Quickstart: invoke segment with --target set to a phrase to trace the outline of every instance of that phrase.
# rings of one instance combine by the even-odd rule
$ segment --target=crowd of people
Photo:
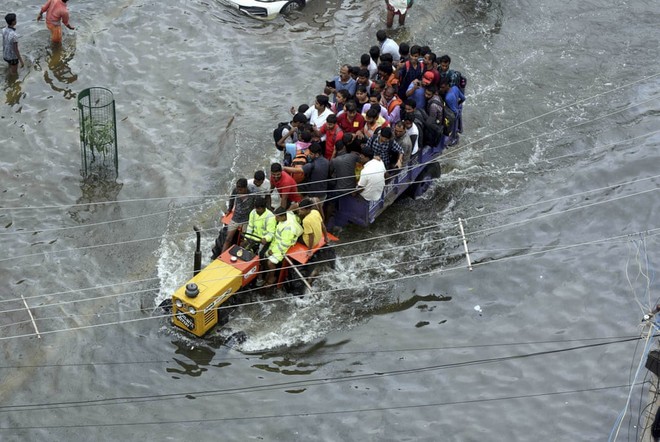
[[[233,213],[222,244],[215,244],[214,257],[231,247],[239,230],[243,233],[243,245],[260,254],[269,269],[274,270],[285,258],[286,251],[297,241],[309,248],[309,254],[327,240],[325,220],[331,218],[341,198],[361,198],[368,201],[377,201],[381,198],[386,181],[409,162],[425,145],[456,144],[462,131],[461,114],[466,80],[460,72],[450,69],[451,58],[447,55],[437,56],[429,47],[395,42],[381,29],[376,36],[378,43],[360,57],[359,63],[342,65],[336,77],[326,83],[311,105],[305,104],[290,109],[293,118],[288,122],[279,124],[273,134],[276,148],[283,153],[282,161],[271,164],[269,180],[263,170],[256,171],[252,179],[239,178],[229,200],[228,211]],[[273,208],[271,194],[276,190],[279,196],[279,205]],[[275,273],[270,272],[268,278],[259,282],[273,284]]]

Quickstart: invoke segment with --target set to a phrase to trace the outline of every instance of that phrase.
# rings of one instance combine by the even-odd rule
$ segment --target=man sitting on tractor
[[[272,212],[267,209],[266,199],[263,197],[256,197],[254,204],[255,208],[250,213],[247,228],[244,235],[245,239],[241,245],[245,248],[249,249],[256,253],[258,251],[260,257],[264,258],[266,252],[275,234],[276,230],[277,222]]]
[[[294,214],[281,207],[277,207],[274,212],[275,218],[278,223],[276,229],[274,237],[266,254],[267,260],[267,266],[270,271],[266,280],[267,285],[273,285],[276,281],[276,272],[274,271],[283,260],[289,248],[295,244],[299,236],[303,233],[303,229],[296,219]]]

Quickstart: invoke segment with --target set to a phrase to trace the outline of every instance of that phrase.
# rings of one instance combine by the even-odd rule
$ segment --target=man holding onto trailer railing
[[[310,198],[304,198],[299,205],[298,212],[302,219],[303,234],[302,235],[302,242],[309,248],[308,255],[311,255],[313,250],[324,237],[327,243],[327,233],[321,213],[316,208],[316,204]]]
[[[250,192],[248,188],[248,183],[246,178],[238,178],[236,186],[232,191],[228,204],[227,213],[233,212],[232,218],[227,228],[227,235],[223,245],[222,252],[226,251],[230,247],[239,228],[245,230],[251,212],[254,206],[254,197]]]

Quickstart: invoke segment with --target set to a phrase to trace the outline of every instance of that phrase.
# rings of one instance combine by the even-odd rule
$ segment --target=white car
[[[220,1],[245,13],[253,17],[261,19],[274,19],[279,13],[286,14],[302,9],[304,7],[308,0],[220,0]]]

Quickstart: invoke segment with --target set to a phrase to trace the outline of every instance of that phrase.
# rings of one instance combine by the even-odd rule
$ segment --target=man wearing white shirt
[[[394,64],[397,65],[400,59],[399,48],[398,44],[392,39],[388,38],[385,30],[379,30],[376,35],[380,46],[381,56],[388,53],[392,55]]]
[[[419,148],[419,141],[420,135],[419,130],[417,126],[414,122],[414,114],[407,114],[402,121],[406,128],[406,134],[409,136],[412,143],[412,150],[411,155],[415,155]]]
[[[333,113],[330,108],[328,96],[324,95],[317,95],[315,99],[314,105],[307,110],[305,114],[310,124],[313,125],[314,129],[319,130],[325,123],[328,116]]]
[[[360,178],[357,185],[356,192],[358,194],[367,201],[377,201],[381,198],[383,190],[385,186],[385,175],[386,169],[383,163],[379,157],[374,157],[373,151],[369,148],[365,147],[359,155],[359,161],[365,164],[360,174]]]

